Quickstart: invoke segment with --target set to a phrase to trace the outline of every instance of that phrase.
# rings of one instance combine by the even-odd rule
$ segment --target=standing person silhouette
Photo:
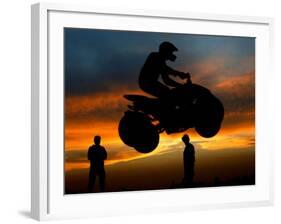
[[[100,145],[101,140],[101,136],[95,136],[94,138],[94,142],[95,144],[89,147],[88,152],[88,159],[90,162],[89,180],[88,185],[88,189],[91,193],[95,184],[96,176],[100,177],[99,178],[99,182],[100,190],[102,193],[105,189],[105,175],[104,162],[107,158],[107,153],[104,147]]]
[[[183,143],[184,141],[185,146],[184,153],[183,153],[184,171],[184,177],[183,182],[184,186],[189,186],[192,184],[194,173],[195,154],[194,146],[190,143],[190,140],[188,135],[186,133],[182,138]]]

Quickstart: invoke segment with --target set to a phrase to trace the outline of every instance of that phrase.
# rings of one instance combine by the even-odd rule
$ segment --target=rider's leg
[[[170,123],[172,120],[171,108],[173,100],[171,96],[170,95],[170,89],[166,86],[160,83],[161,82],[157,82],[152,84],[151,83],[148,85],[140,85],[143,91],[159,98],[161,106],[161,113],[159,113],[160,117],[160,122],[158,125],[158,130],[163,131],[163,128],[167,131],[169,132],[168,128],[172,125]]]
[[[154,82],[156,83],[151,83],[144,85],[145,84],[140,85],[140,87],[143,91],[152,95],[159,98],[167,95],[168,94],[170,89],[166,86],[162,84],[159,82]]]

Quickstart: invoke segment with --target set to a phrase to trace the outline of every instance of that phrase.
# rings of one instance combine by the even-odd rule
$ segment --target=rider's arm
[[[165,84],[169,86],[174,87],[180,86],[180,84],[169,77],[168,73],[162,73],[162,79]]]
[[[174,76],[178,76],[182,78],[185,74],[184,72],[177,71],[173,69],[166,65],[165,64],[164,73],[167,73]]]
[[[163,73],[167,73],[175,76],[179,76],[182,79],[186,79],[186,83],[191,84],[192,84],[190,73],[186,73],[174,70],[168,66],[166,65],[165,64],[165,68]]]

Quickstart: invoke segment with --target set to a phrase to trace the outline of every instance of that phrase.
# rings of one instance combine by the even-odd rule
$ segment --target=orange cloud
[[[216,88],[223,90],[233,91],[233,90],[238,88],[245,87],[253,86],[254,84],[254,79],[255,77],[253,72],[248,72],[250,73],[244,73],[246,74],[230,77],[225,77],[219,82],[215,85],[215,89]],[[243,90],[245,88],[243,88],[239,90]]]
[[[168,135],[162,132],[159,145],[152,153],[146,154],[142,154],[131,148],[123,144],[115,130],[117,129],[110,128],[108,131],[108,137],[103,137],[102,142],[108,153],[108,160],[106,161],[106,165],[113,165],[120,162],[125,162],[146,157],[155,156],[168,152],[175,152],[179,150],[183,150],[184,147],[181,141],[182,133]],[[255,143],[255,127],[246,123],[241,123],[235,127],[222,127],[221,131],[214,137],[209,139],[206,139],[200,136],[192,129],[188,130],[192,143],[194,143],[197,148],[209,150],[231,149],[252,148]],[[86,168],[90,165],[86,160],[87,150],[90,144],[92,144],[92,133],[89,131],[72,140],[72,142],[68,142],[70,148],[66,148],[66,153],[78,150],[84,151],[82,152],[83,157],[82,159],[78,157],[76,162],[66,160],[65,166],[66,170]],[[76,131],[80,132],[78,128]]]

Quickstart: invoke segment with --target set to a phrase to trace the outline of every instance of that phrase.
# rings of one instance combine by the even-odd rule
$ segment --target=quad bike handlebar
[[[193,83],[191,81],[191,75],[188,71],[187,73],[183,73],[178,76],[183,80],[186,80],[185,84]]]

